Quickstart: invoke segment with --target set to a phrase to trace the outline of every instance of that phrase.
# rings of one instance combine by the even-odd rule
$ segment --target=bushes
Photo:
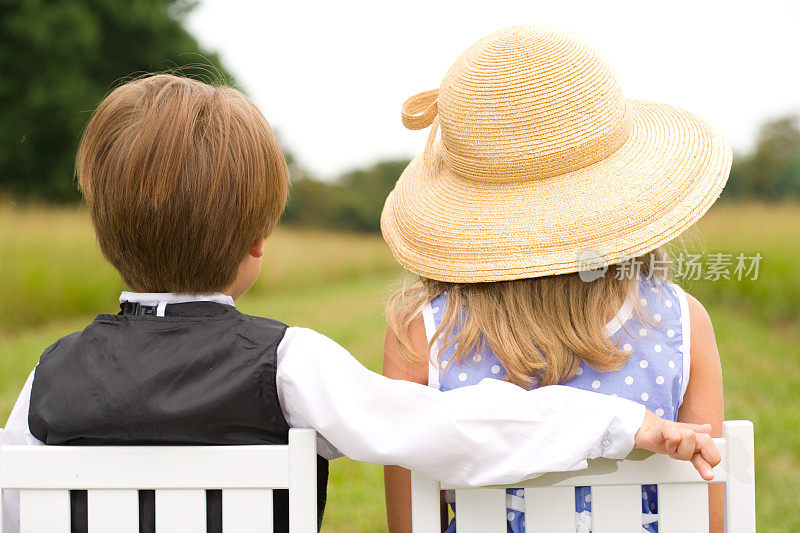
[[[729,182],[722,198],[741,198],[767,200],[782,200],[788,198],[800,198],[800,128],[797,115],[775,119],[765,122],[758,133],[756,147],[751,153],[735,157]]]
[[[379,221],[385,199],[394,186],[408,162],[407,160],[382,161],[368,168],[352,171],[343,175],[331,182],[316,180],[301,171],[295,171],[294,175],[301,175],[293,182],[288,205],[283,219],[286,223],[299,226],[365,232],[376,232],[380,230]]]

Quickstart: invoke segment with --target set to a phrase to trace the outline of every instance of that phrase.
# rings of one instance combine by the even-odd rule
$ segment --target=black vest
[[[100,315],[84,330],[62,338],[44,352],[33,378],[28,422],[32,434],[47,445],[210,445],[287,444],[289,427],[282,413],[276,390],[277,348],[288,326],[274,320],[244,315],[231,306],[208,302],[195,302],[166,305],[164,317],[152,316],[154,310],[125,302],[121,315]],[[286,491],[274,491],[274,532],[288,532],[288,496]],[[208,532],[221,532],[221,491],[207,492]],[[140,531],[154,530],[154,492],[140,491]],[[86,531],[85,491],[72,494],[73,532]],[[321,456],[318,460],[318,498],[320,523],[325,506],[328,464]]]

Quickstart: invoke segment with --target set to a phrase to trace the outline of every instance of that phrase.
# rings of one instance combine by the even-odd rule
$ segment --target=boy
[[[706,476],[719,457],[704,427],[664,422],[632,402],[561,387],[547,387],[531,392],[497,381],[448,393],[370,373],[333,341],[312,331],[238,313],[233,302],[256,281],[263,258],[263,244],[283,210],[288,188],[288,170],[272,130],[253,104],[241,92],[169,75],[155,75],[117,88],[99,106],[84,132],[76,162],[78,182],[88,205],[101,250],[133,291],[122,293],[120,315],[100,315],[84,330],[62,338],[46,350],[28,380],[7,424],[4,443],[80,445],[122,444],[283,444],[291,427],[314,427],[320,435],[319,518],[324,508],[328,460],[343,453],[357,460],[415,468],[444,481],[469,484],[509,483],[546,471],[580,469],[589,457],[623,458],[634,445],[692,460]],[[220,494],[208,492],[208,531],[221,530]],[[73,531],[85,529],[85,495],[75,492],[72,499]],[[143,491],[140,503],[141,530],[153,530],[153,496]],[[286,495],[276,494],[275,531],[286,531]],[[18,528],[13,493],[5,501],[9,532]],[[503,462],[483,460],[487,456],[508,458]]]

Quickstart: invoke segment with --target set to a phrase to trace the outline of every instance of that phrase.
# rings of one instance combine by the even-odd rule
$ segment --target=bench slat
[[[690,462],[674,460],[665,455],[660,455],[642,450],[633,450],[626,460],[622,461],[600,458],[589,461],[588,469],[579,471],[546,473],[531,479],[513,484],[522,487],[536,487],[593,486],[596,482],[603,485],[640,485],[662,483],[677,483],[698,482],[703,480]],[[727,451],[724,439],[714,439],[721,454],[721,463],[714,468],[715,476],[714,482],[727,482]],[[464,488],[443,482],[441,485],[442,489],[451,489]]]
[[[137,490],[90,490],[87,494],[88,518],[88,531],[93,532],[113,531],[117,533],[139,533],[138,523],[139,517],[138,508],[139,502]]]
[[[723,425],[723,434],[725,442],[724,452],[731,458],[725,492],[726,526],[726,533],[751,533],[756,531],[755,495],[754,436],[754,428],[751,421],[726,421]]]
[[[642,528],[641,485],[624,485],[622,486],[600,486],[592,487],[592,533],[629,533],[640,532]]]
[[[222,490],[222,507],[223,533],[273,533],[273,501],[272,490],[230,489]]]
[[[689,483],[685,484],[672,484],[658,485],[659,533],[707,533],[709,520],[708,497],[708,486],[704,483]]]
[[[289,528],[292,533],[318,533],[318,511],[316,502],[317,494],[317,446],[315,432],[290,432],[289,439],[289,451],[288,464],[290,473],[289,486]],[[315,460],[308,460],[311,456]]]
[[[557,487],[553,488],[525,488],[525,512],[526,518],[525,531],[531,533],[561,533],[575,530],[575,489],[571,487]],[[532,517],[531,521],[526,519]]]
[[[20,491],[20,533],[70,533],[70,500],[69,491],[63,490],[40,489],[38,490],[26,490]]]
[[[441,533],[441,513],[439,483],[434,479],[423,474],[417,471],[411,471],[411,480],[412,530],[415,533]]]
[[[155,510],[156,532],[161,533],[206,533],[206,490],[193,490],[167,489],[165,490],[156,490],[155,497]]]
[[[503,533],[507,532],[506,497],[505,489],[466,489],[464,490],[456,490],[456,519],[458,533]]]
[[[289,451],[287,446],[134,446],[10,446],[0,447],[3,488],[20,489],[40,487],[44,484],[52,489],[150,489],[253,488],[289,488]]]

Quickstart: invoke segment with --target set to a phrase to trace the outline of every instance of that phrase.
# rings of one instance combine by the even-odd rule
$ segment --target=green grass
[[[800,517],[794,511],[800,489],[800,367],[800,295],[793,274],[800,271],[800,209],[790,207],[728,206],[712,211],[703,224],[703,242],[707,251],[760,251],[765,257],[760,281],[730,285],[729,289],[704,281],[689,286],[707,307],[714,323],[722,357],[725,389],[726,417],[752,419],[756,426],[758,522],[762,532],[800,532]],[[84,211],[73,209],[0,210],[0,301],[0,419],[4,419],[25,379],[44,348],[59,337],[83,326],[95,313],[113,311],[122,285],[112,270],[104,265],[95,247]],[[339,341],[372,370],[380,370],[384,328],[383,303],[401,275],[379,236],[334,235],[316,232],[281,230],[269,242],[264,270],[260,281],[238,304],[244,312],[274,317],[291,324],[314,328]],[[342,459],[333,462],[324,532],[385,532],[382,468]]]
[[[735,307],[743,306],[760,315],[773,320],[784,321],[800,321],[800,214],[800,206],[796,204],[758,205],[724,204],[713,209],[701,221],[698,229],[687,231],[683,242],[691,252],[707,254],[722,253],[736,256],[741,253],[748,257],[759,253],[763,256],[757,280],[734,280],[732,267],[730,280],[708,281],[690,281],[683,284],[702,301],[722,303]]]
[[[96,245],[86,211],[80,208],[0,207],[0,331],[24,328],[71,316],[87,316],[114,308],[123,284],[112,267],[105,262]],[[319,286],[331,286],[380,274],[387,280],[401,271],[388,252],[381,238],[375,235],[337,234],[332,238],[331,233],[303,230],[280,229],[266,241],[264,266],[261,276],[247,295],[247,299],[291,297],[314,292]]]
[[[708,304],[707,308],[714,324],[722,361],[725,399],[726,419],[750,419],[755,424],[756,450],[757,514],[759,530],[770,532],[800,532],[800,516],[788,509],[796,510],[800,488],[800,412],[797,408],[800,404],[800,330],[782,330],[741,309],[731,309],[728,305]]]

